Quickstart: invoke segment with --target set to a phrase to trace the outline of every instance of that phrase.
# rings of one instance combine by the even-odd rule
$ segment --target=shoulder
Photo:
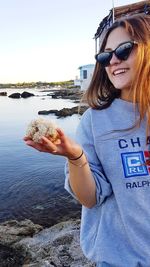
[[[118,118],[118,109],[116,104],[115,101],[110,105],[110,106],[104,109],[98,109],[88,108],[84,113],[81,118],[80,123],[79,129],[82,129],[83,132],[83,130],[90,135],[90,134],[94,136],[94,138],[102,136],[108,132],[114,130],[117,126],[115,126],[119,123],[117,122]],[[122,118],[121,116],[121,120],[122,122]]]
[[[106,113],[107,113],[106,109],[104,110],[89,108],[82,114],[78,128],[78,132],[83,132],[88,136],[96,136],[94,135],[98,132],[99,133],[101,132],[103,128],[103,124],[105,124],[107,120],[107,116]]]
[[[92,123],[97,122],[99,122],[96,120],[102,120],[106,119],[107,116],[111,116],[109,115],[111,114],[113,110],[112,111],[112,106],[109,107],[101,110],[102,109],[97,109],[89,108],[85,111],[81,117],[81,122],[85,122],[84,121],[88,122],[88,121]]]

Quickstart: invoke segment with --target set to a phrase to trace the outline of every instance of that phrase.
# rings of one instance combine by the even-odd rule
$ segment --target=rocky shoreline
[[[39,115],[43,115],[54,114],[60,118],[62,117],[71,116],[74,114],[77,114],[82,115],[85,111],[87,108],[87,106],[75,106],[77,107],[69,108],[64,108],[60,110],[43,110],[38,112]]]
[[[68,221],[59,223],[51,227],[45,229],[41,226],[33,223],[32,221],[28,220],[20,221],[12,220],[0,224],[0,266],[3,267],[69,267],[94,267],[95,265],[86,259],[83,254],[79,244],[80,220],[68,220]]]
[[[34,223],[28,219],[22,221],[12,220],[0,223],[0,267],[92,267],[96,266],[85,258],[80,247],[79,241],[80,227],[80,219],[69,219],[65,217],[64,220],[52,226],[44,227],[41,225]],[[87,105],[80,105],[73,108],[65,108],[61,110],[57,110],[39,111],[39,114],[47,115],[48,114],[53,113],[57,116],[61,117],[70,116],[74,114],[82,114],[87,109]],[[56,99],[59,98],[70,99],[78,103],[79,103],[82,96],[82,92],[77,90],[60,90],[48,92],[48,96],[51,95],[51,97]],[[36,97],[35,95],[25,91],[21,94],[17,93],[9,95],[8,97],[13,98],[18,98]],[[0,95],[6,97],[7,93],[1,91]]]
[[[45,115],[54,114],[60,118],[62,117],[71,116],[74,114],[77,114],[82,115],[88,107],[87,104],[83,103],[75,107],[71,108],[64,108],[60,110],[44,110],[38,111],[38,115]],[[62,98],[63,99],[67,99],[74,100],[75,103],[80,103],[80,101],[83,95],[83,92],[80,90],[74,89],[70,90],[65,89],[61,90],[49,90],[47,96],[51,96],[54,99],[58,99]],[[22,93],[13,93],[8,96],[10,98],[18,99],[22,98],[26,99],[27,98],[36,96],[35,94],[25,91]],[[7,96],[7,93],[5,92],[0,92],[0,96]],[[45,92],[44,90],[43,92]]]

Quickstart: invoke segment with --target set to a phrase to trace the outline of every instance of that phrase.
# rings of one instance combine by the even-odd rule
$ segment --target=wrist
[[[74,145],[70,148],[72,149],[69,149],[68,153],[66,153],[66,156],[68,160],[75,160],[79,158],[80,158],[81,155],[83,150],[82,147],[83,146],[81,146],[77,144],[78,145]]]
[[[83,156],[84,153],[82,149],[79,155],[78,153],[78,156],[70,157],[68,157],[68,160],[74,160],[72,161],[76,160],[75,161],[79,159]]]
[[[86,156],[83,151],[82,149],[82,151],[78,157],[74,158],[68,158],[68,161],[70,164],[75,166],[81,168],[88,164],[88,162]]]

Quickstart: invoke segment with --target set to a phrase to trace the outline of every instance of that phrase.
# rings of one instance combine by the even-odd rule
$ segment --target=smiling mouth
[[[117,69],[119,70],[115,70],[113,73],[114,76],[116,76],[127,72],[127,69]]]

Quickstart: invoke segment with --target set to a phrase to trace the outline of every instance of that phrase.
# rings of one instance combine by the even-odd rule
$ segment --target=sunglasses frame
[[[135,41],[131,40],[129,41],[127,41],[119,44],[116,48],[116,49],[115,49],[111,51],[107,51],[101,52],[95,55],[95,57],[96,61],[102,65],[103,67],[107,67],[110,63],[110,61],[112,58],[112,57],[114,53],[116,57],[121,60],[127,60],[127,59],[132,51],[133,48],[135,44],[139,44]],[[124,57],[117,55],[117,50],[120,46],[127,44],[128,44],[128,43],[132,45],[128,54],[125,56]],[[103,63],[100,61],[99,56],[104,55],[104,54],[108,54],[108,59]],[[126,47],[125,48],[126,50]]]

